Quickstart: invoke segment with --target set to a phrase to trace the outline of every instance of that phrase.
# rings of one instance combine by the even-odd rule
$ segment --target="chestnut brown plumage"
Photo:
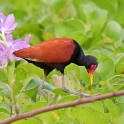
[[[69,92],[75,94],[80,94],[77,92],[68,90],[65,86],[64,81],[64,68],[71,63],[75,63],[76,65],[83,66],[87,69],[87,71],[90,75],[90,83],[92,86],[93,78],[93,73],[97,66],[98,65],[96,60],[95,57],[89,55],[85,56],[79,44],[74,40],[70,38],[56,38],[54,39],[48,40],[41,43],[35,46],[34,46],[27,48],[22,49],[14,52],[14,55],[18,57],[22,58],[26,60],[30,63],[32,63],[37,66],[43,69],[44,69],[44,77],[42,82],[38,90],[38,92],[41,96],[42,87],[47,75],[54,69],[56,68],[58,70],[62,73],[62,89],[67,92]],[[87,96],[87,94],[81,93],[85,96]]]

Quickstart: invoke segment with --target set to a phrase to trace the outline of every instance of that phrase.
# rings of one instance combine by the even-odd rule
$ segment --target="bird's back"
[[[73,40],[69,38],[56,38],[54,39],[49,40],[42,42],[42,43],[35,46],[29,47],[30,48],[25,48],[14,52],[14,55],[21,58],[30,60],[39,62],[52,63],[64,63],[68,62],[71,58],[71,57],[73,54],[76,47],[76,46]]]

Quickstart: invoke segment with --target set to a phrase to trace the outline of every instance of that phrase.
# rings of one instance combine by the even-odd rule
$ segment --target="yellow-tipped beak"
[[[91,73],[89,73],[90,79],[90,84],[92,87],[93,81],[93,74]]]

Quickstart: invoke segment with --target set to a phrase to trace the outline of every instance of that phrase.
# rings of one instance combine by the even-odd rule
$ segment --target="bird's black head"
[[[98,64],[95,57],[88,55],[86,57],[85,55],[85,60],[84,65],[87,70],[88,74],[89,72],[90,78],[90,84],[92,87],[93,79],[93,74],[98,65]]]
[[[88,55],[86,56],[85,57],[85,67],[87,70],[94,69],[95,70],[98,65],[98,64],[95,57],[93,56]]]

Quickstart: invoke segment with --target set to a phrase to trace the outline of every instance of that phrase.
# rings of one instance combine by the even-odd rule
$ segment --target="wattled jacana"
[[[96,60],[95,57],[88,55],[84,55],[84,54],[79,44],[74,40],[70,38],[57,38],[49,40],[48,40],[41,43],[35,46],[30,47],[19,50],[14,52],[14,55],[18,57],[22,58],[26,60],[30,63],[32,63],[37,66],[43,69],[44,69],[44,77],[42,82],[39,87],[38,92],[40,96],[42,91],[42,86],[45,80],[47,75],[54,69],[55,69],[59,70],[62,74],[62,89],[67,92],[74,94],[81,94],[79,93],[74,91],[69,90],[65,87],[64,78],[64,68],[71,63],[75,63],[77,65],[81,66],[85,66],[86,69],[90,76],[90,85],[92,85],[93,81],[93,73],[97,66],[98,65]],[[82,95],[87,97],[90,94],[87,94],[81,93]]]

